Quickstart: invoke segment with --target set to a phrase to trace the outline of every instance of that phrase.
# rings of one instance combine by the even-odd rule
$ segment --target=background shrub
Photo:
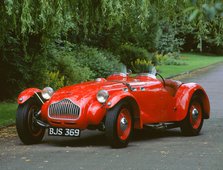
[[[2,0],[0,3],[0,12],[1,16],[0,25],[0,76],[2,81],[0,84],[2,91],[0,100],[12,98],[18,94],[22,89],[33,86],[42,87],[48,76],[52,76],[56,79],[61,79],[64,75],[64,84],[74,83],[97,77],[105,76],[114,71],[119,62],[118,59],[131,68],[131,62],[139,58],[152,60],[152,63],[156,65],[160,63],[159,58],[151,56],[149,52],[158,52],[164,54],[180,51],[182,47],[185,52],[192,50],[201,52],[223,54],[223,3],[219,1],[209,1],[205,0],[195,1],[185,1],[181,2],[176,0],[168,1],[140,0],[117,0],[113,1],[103,0],[91,1],[93,0],[76,0],[75,3],[68,1],[50,1],[22,0],[18,1],[8,0]],[[179,64],[175,57],[169,58],[167,63]],[[68,41],[73,44],[67,46],[64,40]],[[83,44],[88,46],[79,46],[79,44]],[[50,44],[54,44],[49,48]]]
[[[136,73],[147,73],[152,71],[153,66],[152,61],[143,59],[139,59],[135,60],[135,61],[131,63],[133,68],[133,71]]]
[[[126,65],[127,67],[127,68],[135,70],[134,69],[132,66],[132,63],[136,61],[138,59],[143,60],[147,60],[152,61],[152,56],[146,49],[134,46],[130,44],[125,44],[120,47],[119,51],[121,58],[120,58],[122,63]]]
[[[164,54],[166,55],[156,53],[154,58],[156,58],[158,65],[186,65],[186,62],[182,61],[181,58],[181,57],[179,53],[172,53]]]
[[[161,28],[162,28],[161,34],[158,45],[157,49],[159,53],[165,54],[171,52],[180,52],[181,48],[181,47],[184,43],[184,39],[181,38],[177,36],[179,34],[176,28],[171,25],[167,24],[161,24]]]
[[[49,70],[46,74],[46,78],[44,82],[43,81],[44,86],[49,86],[53,88],[55,90],[60,88],[64,86],[65,85],[64,76],[60,76],[59,71],[53,72],[49,72]]]
[[[49,48],[49,49],[53,49],[48,51],[48,58],[52,58],[49,60],[53,61],[51,63],[50,71],[56,73],[54,72],[59,72],[59,73],[58,77],[54,77],[60,79],[63,75],[64,79],[64,85],[69,85],[92,79],[94,76],[93,70],[92,72],[89,67],[81,65],[77,58],[76,57],[75,45],[72,45],[66,42],[60,42],[60,44],[51,44]]]
[[[55,72],[59,71],[60,77],[64,75],[64,84],[67,85],[93,79],[99,77],[105,77],[109,75],[114,72],[120,71],[120,64],[117,56],[115,56],[111,53],[105,50],[97,49],[99,48],[90,47],[83,45],[78,45],[72,44],[66,41],[60,41],[56,44],[52,44],[47,48],[49,49],[48,58],[52,58],[51,61],[51,72]]]
[[[107,77],[109,75],[114,72],[119,72],[121,67],[119,60],[117,59],[118,57],[109,52],[104,50],[100,50],[96,48],[90,47],[88,47],[83,45],[78,47],[77,47],[75,51],[74,52],[75,57],[80,64],[80,65],[84,67],[88,67],[93,73],[93,75],[91,75],[91,78],[103,77]]]

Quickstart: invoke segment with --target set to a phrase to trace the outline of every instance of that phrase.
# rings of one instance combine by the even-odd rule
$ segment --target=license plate
[[[74,137],[80,137],[80,131],[81,133],[80,129],[63,128],[52,127],[48,128],[48,135],[51,136],[59,136]]]

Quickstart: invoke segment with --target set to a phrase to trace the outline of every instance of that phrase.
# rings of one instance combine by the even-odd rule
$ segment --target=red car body
[[[132,112],[133,122],[133,128],[137,129],[141,129],[149,125],[154,125],[168,123],[176,124],[180,127],[179,123],[181,123],[187,117],[190,107],[190,103],[194,95],[196,95],[197,100],[201,103],[202,119],[208,119],[210,115],[210,106],[208,96],[202,87],[195,83],[185,83],[168,79],[161,81],[154,76],[149,74],[142,74],[135,77],[131,77],[126,74],[121,73],[109,76],[107,79],[99,78],[94,81],[86,82],[61,88],[55,92],[49,100],[43,101],[40,108],[41,112],[39,118],[43,123],[52,127],[67,128],[82,129],[80,130],[97,128],[103,124],[104,125],[105,119],[108,112],[122,101],[125,101],[130,107],[129,112]],[[18,98],[18,104],[22,105],[33,97],[37,99],[36,95],[40,96],[41,90],[36,88],[29,88],[21,93]],[[104,90],[108,92],[109,96],[105,103],[100,103],[97,99],[97,94],[99,90]],[[74,111],[76,114],[69,114],[69,109]]]

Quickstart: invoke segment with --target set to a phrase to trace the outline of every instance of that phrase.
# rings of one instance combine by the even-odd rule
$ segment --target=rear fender
[[[206,93],[203,88],[199,85],[195,83],[187,83],[182,85],[181,85],[177,92],[176,97],[176,120],[179,121],[183,120],[186,116],[188,112],[189,105],[193,95],[197,95],[202,104],[203,112],[204,119],[208,119],[210,116],[210,105],[208,97]]]
[[[25,90],[20,93],[18,97],[17,102],[19,104],[23,104],[24,103],[36,93],[41,92],[41,90],[36,88],[29,88]]]

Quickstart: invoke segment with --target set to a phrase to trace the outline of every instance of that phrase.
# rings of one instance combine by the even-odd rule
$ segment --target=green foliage
[[[206,17],[210,20],[214,20],[216,16],[223,16],[223,3],[219,1],[213,2],[213,1],[208,3],[207,1],[204,1],[200,3],[198,2],[192,6],[188,8],[186,8],[185,12],[187,12],[191,11],[191,15],[190,13],[188,20],[191,21],[195,20],[200,15],[202,15]]]
[[[181,48],[181,47],[184,43],[184,40],[181,38],[177,37],[178,32],[179,33],[176,27],[174,28],[173,26],[166,23],[162,25],[162,32],[157,49],[158,49],[159,52],[165,54],[171,52],[180,52]]]
[[[157,65],[163,65],[168,58],[168,57],[169,56],[158,53],[155,53],[154,57],[156,61]]]
[[[83,45],[79,47],[78,47],[74,55],[76,55],[75,56],[77,60],[82,66],[90,68],[90,69],[93,73],[93,76],[90,77],[94,78],[101,77],[106,77],[112,73],[115,72],[120,69],[120,64],[118,60],[115,58],[118,58],[111,53],[104,50],[100,50],[96,48],[88,47]]]
[[[222,27],[223,29],[223,3],[219,1],[208,1],[202,0],[204,1],[198,1],[192,5],[190,6],[185,6],[184,13],[188,15],[188,19],[189,23],[187,24],[192,27],[191,31],[193,34],[196,41],[195,43],[200,52],[218,53],[222,54],[223,52],[222,50],[217,50],[223,48]],[[195,42],[191,42],[189,43],[193,43]]]
[[[53,72],[51,72],[47,71],[46,74],[46,78],[44,82],[43,81],[44,86],[49,86],[53,88],[54,90],[57,89],[58,89],[64,86],[65,84],[65,80],[64,76],[60,76],[59,71]]]
[[[134,46],[130,44],[125,44],[120,47],[119,52],[121,56],[121,62],[127,66],[127,68],[133,69],[132,68],[132,62],[135,62],[135,60],[140,59],[144,59],[148,60],[148,59],[152,60],[152,56],[150,56],[150,55],[146,49]]]
[[[175,65],[179,66],[180,65],[186,65],[186,62],[182,60],[180,54],[176,52],[172,53],[162,54],[157,53],[156,52],[155,57],[157,61],[158,65]]]
[[[151,60],[142,59],[138,59],[133,62],[131,62],[132,68],[133,66],[133,71],[136,73],[148,73],[152,71],[153,65]]]
[[[61,75],[63,75],[65,79],[65,84],[68,85],[76,83],[80,83],[80,82],[88,80],[92,78],[93,74],[91,70],[87,67],[82,67],[82,65],[74,58],[73,53],[69,53],[63,52],[65,53],[60,53],[58,54],[62,54],[56,58],[56,66],[55,68],[60,71]]]
[[[66,44],[63,46],[51,44],[48,48],[48,58],[51,58],[52,62],[51,61],[51,66],[50,70],[55,73],[55,72],[59,71],[58,77],[55,78],[63,79],[63,83],[64,85],[68,85],[72,84],[77,83],[91,79],[94,75],[94,73],[88,67],[84,66],[82,66],[76,57],[76,52],[73,48],[75,47],[68,44],[67,46]]]
[[[33,86],[38,87],[42,87],[41,81],[42,82],[43,81],[45,77],[44,75],[47,69],[48,65],[48,61],[46,57],[47,56],[42,55],[40,60],[40,56],[32,54],[25,56],[23,55],[25,54],[20,51],[20,46],[16,39],[12,38],[6,43],[5,44],[5,48],[2,49],[2,53],[0,55],[0,67],[1,79],[3,80],[0,85],[2,90],[1,97],[0,95],[0,100],[3,100],[5,98],[13,97],[18,95],[19,91],[22,89]],[[10,56],[11,57],[6,57],[6,56]]]
[[[110,48],[115,51],[120,45],[127,42],[136,44],[141,47],[154,51],[158,41],[158,34],[159,28],[157,15],[155,10],[151,4],[150,0],[117,0],[113,1],[103,0],[95,1],[89,0],[84,1],[78,1],[73,8],[79,10],[75,10],[75,22],[78,21],[78,25],[77,30],[73,31],[68,36],[69,40],[74,41],[78,43],[84,43],[90,46],[94,45],[95,46],[103,48]]]
[[[117,71],[120,67],[120,63],[117,59],[117,56],[115,56],[111,53],[107,51],[96,48],[90,47],[83,45],[75,45],[70,43],[66,41],[59,41],[57,45],[52,44],[47,48],[49,52],[48,58],[52,58],[52,66],[51,70],[54,72],[59,70],[60,76],[64,76],[64,84],[67,85],[84,81],[92,79],[99,77],[105,77],[112,73]]]
[[[138,59],[145,59],[151,61],[155,65],[160,63],[159,59],[149,53],[158,51],[165,54],[169,52],[179,52],[182,46],[184,51],[197,50],[206,52],[223,53],[223,2],[216,0],[211,1],[203,0],[195,1],[183,0],[167,0],[163,1],[145,0],[77,0],[73,1],[67,0],[59,0],[55,1],[49,0],[2,0],[0,3],[0,13],[1,17],[0,24],[0,74],[2,81],[1,85],[2,93],[0,100],[17,95],[20,90],[26,87],[35,86],[42,87],[47,84],[46,79],[51,78],[52,82],[61,81],[64,76],[64,85],[75,83],[91,79],[97,77],[106,76],[115,70],[120,60],[130,68],[132,67],[131,63]],[[63,83],[53,83],[55,87],[59,87]],[[63,44],[66,41],[72,44],[68,47]],[[173,63],[178,64],[174,60],[168,63]],[[58,44],[50,47],[54,43]]]
[[[187,64],[185,62],[178,59],[176,59],[173,57],[169,57],[165,60],[164,65],[178,65],[176,66],[185,65]]]

